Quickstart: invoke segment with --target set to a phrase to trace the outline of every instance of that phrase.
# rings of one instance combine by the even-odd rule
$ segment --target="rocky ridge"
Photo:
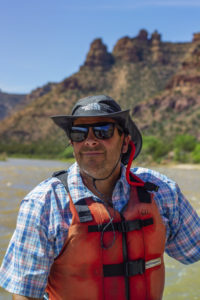
[[[200,140],[200,133],[199,129],[200,125],[200,34],[195,34],[193,40],[192,44],[179,69],[175,75],[170,79],[163,92],[158,96],[152,98],[140,103],[133,108],[132,113],[133,118],[136,120],[142,119],[142,123],[141,128],[146,132],[157,134],[161,133],[169,135],[173,133],[186,133],[195,136]]]
[[[200,91],[199,86],[200,34],[195,34],[191,43],[177,43],[163,42],[160,34],[156,31],[152,33],[150,37],[147,31],[142,29],[136,37],[124,37],[118,40],[111,54],[101,39],[95,39],[91,44],[85,61],[78,72],[58,83],[44,86],[27,96],[27,106],[1,122],[0,131],[0,138],[5,143],[15,142],[20,143],[30,143],[47,139],[53,143],[65,143],[64,134],[53,123],[48,117],[52,115],[69,113],[76,100],[87,95],[105,93],[116,99],[123,108],[130,108],[133,116],[143,133],[172,136],[180,132],[190,132],[199,138],[199,107]]]

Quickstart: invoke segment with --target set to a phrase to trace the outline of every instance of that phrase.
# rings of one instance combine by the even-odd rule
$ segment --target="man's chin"
[[[83,168],[91,171],[99,171],[100,167],[102,170],[102,166],[104,166],[105,160],[106,159],[102,159],[102,157],[100,158],[93,158],[87,159],[83,161],[82,162],[81,164]]]
[[[94,165],[94,164],[91,166],[84,166],[80,167],[81,173],[84,174],[85,174],[93,178],[99,179],[103,178],[107,176],[106,172],[102,170],[102,164],[103,163],[99,164]]]

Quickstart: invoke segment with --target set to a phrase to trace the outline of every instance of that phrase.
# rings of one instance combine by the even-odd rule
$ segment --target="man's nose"
[[[85,141],[85,144],[89,146],[96,146],[98,144],[98,140],[95,136],[91,127],[89,127],[89,130],[88,135]]]

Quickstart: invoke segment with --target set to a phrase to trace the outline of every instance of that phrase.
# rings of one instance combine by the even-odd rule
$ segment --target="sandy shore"
[[[165,165],[163,165],[169,167],[173,168],[182,169],[188,170],[192,170],[197,169],[195,170],[200,170],[200,164],[170,164],[169,166]]]
[[[200,170],[200,164],[183,164],[170,162],[168,163],[162,163],[160,164],[152,162],[148,164],[149,163],[137,163],[133,162],[132,167],[137,167],[152,168],[156,167],[165,168],[179,169],[186,170]]]

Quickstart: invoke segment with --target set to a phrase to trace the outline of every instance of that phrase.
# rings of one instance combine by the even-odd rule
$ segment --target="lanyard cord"
[[[110,221],[109,219],[109,221],[104,227],[101,233],[101,247],[104,249],[108,249],[112,247],[115,242],[116,238],[116,235],[113,223],[114,215],[112,218],[111,215],[107,206],[106,204],[105,207],[109,216]],[[113,236],[112,241],[107,245],[105,245],[103,240],[104,234],[104,233],[109,226],[110,224],[112,228]]]

